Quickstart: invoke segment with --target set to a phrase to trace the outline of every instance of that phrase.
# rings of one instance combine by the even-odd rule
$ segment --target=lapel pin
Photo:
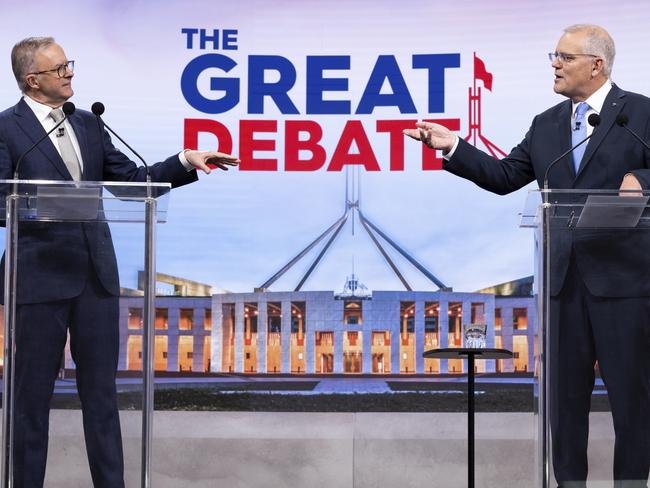
[[[617,103],[616,102],[612,102],[612,106],[615,106],[613,107],[617,106]]]

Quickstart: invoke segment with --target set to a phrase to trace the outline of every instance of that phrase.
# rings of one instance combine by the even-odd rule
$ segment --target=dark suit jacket
[[[59,223],[21,222],[19,226],[18,259],[18,303],[39,303],[71,298],[78,295],[85,285],[89,270],[93,268],[105,289],[112,294],[119,295],[119,281],[115,255],[108,225],[104,223]],[[144,182],[146,177],[145,168],[137,165],[114,147],[108,134],[95,116],[89,112],[77,110],[69,119],[79,143],[83,161],[83,181],[119,181]],[[43,127],[23,99],[18,104],[0,113],[0,179],[11,179],[18,159],[32,144],[45,134]],[[50,139],[46,139],[24,159],[19,170],[21,179],[72,180],[71,176]],[[151,167],[152,180],[156,182],[170,182],[174,188],[197,180],[196,170],[187,172],[177,156],[177,154]],[[2,269],[2,293],[0,297],[4,296],[4,263]],[[0,188],[0,197],[4,203],[6,188]]]
[[[606,98],[601,113],[601,122],[588,143],[579,171],[576,175],[570,153],[550,170],[549,189],[618,189],[626,173],[633,173],[645,189],[650,188],[650,153],[623,128],[615,124],[618,113],[625,113],[629,118],[628,127],[647,140],[650,136],[650,99],[641,95],[624,91],[614,85]],[[650,296],[650,241],[646,231],[632,230],[606,231],[565,230],[551,233],[552,268],[551,273],[551,294],[556,295],[560,290],[565,278],[572,252],[587,287],[595,296],[621,297]],[[443,166],[447,171],[472,181],[482,188],[500,194],[512,192],[535,180],[542,186],[545,171],[550,163],[571,147],[571,100],[566,100],[535,117],[529,130],[522,142],[504,159],[498,160],[480,151],[462,139],[453,155]]]

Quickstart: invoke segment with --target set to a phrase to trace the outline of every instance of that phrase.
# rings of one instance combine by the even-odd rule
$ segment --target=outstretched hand
[[[439,149],[448,152],[452,149],[456,141],[457,136],[444,126],[438,124],[427,122],[416,122],[416,129],[406,129],[402,132],[407,136],[420,141],[432,149]]]
[[[212,165],[226,171],[228,170],[228,166],[237,166],[240,162],[240,160],[234,156],[216,151],[201,151],[187,150],[184,155],[188,162],[194,167],[203,171],[207,174],[211,173],[211,168],[207,165]]]

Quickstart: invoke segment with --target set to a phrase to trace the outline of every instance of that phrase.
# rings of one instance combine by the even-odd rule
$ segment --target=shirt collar
[[[590,109],[594,111],[599,114],[601,111],[607,96],[612,87],[612,82],[608,78],[605,83],[588,98],[584,101],[589,105]],[[575,116],[577,105],[581,102],[572,102],[572,116]]]
[[[23,98],[28,106],[29,106],[36,116],[38,120],[42,123],[47,120],[53,108],[47,105],[41,103],[24,94]]]

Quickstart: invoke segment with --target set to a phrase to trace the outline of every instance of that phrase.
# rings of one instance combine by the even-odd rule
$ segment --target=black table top
[[[442,348],[438,349],[433,349],[423,353],[423,357],[430,359],[434,358],[445,359],[458,359],[467,358],[470,354],[474,355],[477,359],[508,359],[513,357],[513,353],[510,351],[505,349],[489,348]]]

